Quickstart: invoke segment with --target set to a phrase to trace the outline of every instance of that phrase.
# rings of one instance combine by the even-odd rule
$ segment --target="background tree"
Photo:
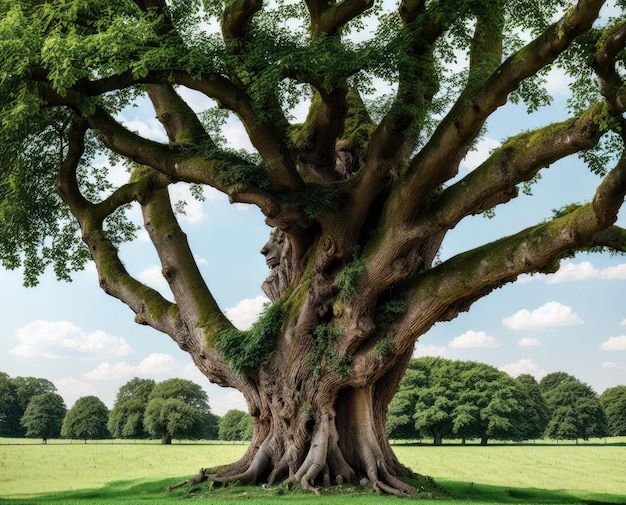
[[[14,384],[19,404],[21,415],[23,415],[27,408],[31,399],[38,395],[46,393],[54,393],[57,391],[56,387],[52,382],[45,378],[25,377],[18,376],[12,379],[12,383]],[[20,435],[21,436],[25,435],[24,434],[23,430]]]
[[[560,440],[587,440],[591,437],[604,437],[608,435],[608,431],[605,415],[597,395],[591,387],[570,376],[562,380],[553,381],[550,376],[554,374],[548,374],[546,383],[542,380],[541,385],[549,384],[550,388],[543,392],[550,416],[545,433],[545,437]]]
[[[26,377],[19,376],[12,379],[21,409],[25,410],[33,397],[46,393],[56,393],[58,388],[49,380],[44,378]]]
[[[239,441],[250,440],[252,436],[252,424],[250,416],[246,413],[240,410],[232,409],[222,416],[219,421],[219,432],[218,436],[220,440]]]
[[[146,430],[155,437],[160,437],[163,444],[170,444],[173,438],[180,439],[184,438],[191,439],[214,438],[217,425],[216,416],[211,414],[206,392],[197,384],[189,380],[176,378],[157,383],[150,394],[144,417],[144,425]]]
[[[121,387],[118,391],[115,402],[108,418],[108,430],[114,438],[146,438],[150,434],[145,430],[143,420],[149,397],[156,383],[153,379],[142,379],[135,377]]]
[[[42,438],[44,444],[50,438],[58,438],[61,433],[62,424],[67,413],[67,409],[63,399],[60,395],[50,392],[37,395],[31,398],[22,418],[20,422],[26,431],[26,437],[33,438]]]
[[[549,419],[549,415],[547,407],[539,385],[535,378],[529,374],[521,374],[515,379],[523,394],[521,399],[523,415],[519,427],[523,440],[530,440],[542,438],[546,428]]]
[[[386,423],[386,433],[391,439],[412,440],[421,438],[421,434],[416,430],[414,417],[415,411],[415,407],[418,401],[419,393],[420,388],[425,388],[427,384],[429,369],[426,363],[427,358],[423,359],[413,359],[409,362],[408,367],[396,393],[390,403]]]
[[[108,414],[108,408],[100,399],[95,396],[86,396],[78,399],[72,407],[67,413],[62,423],[61,434],[63,438],[75,439],[88,440],[97,440],[110,438],[110,434],[107,428]]]
[[[385,414],[408,363],[416,340],[438,322],[450,320],[477,300],[526,273],[556,271],[560,259],[580,251],[625,250],[625,231],[615,223],[626,192],[624,65],[625,20],[600,18],[603,0],[525,2],[405,0],[396,5],[356,0],[329,2],[310,0],[287,6],[248,0],[233,2],[186,0],[82,0],[62,1],[0,0],[0,171],[0,261],[9,268],[23,267],[26,284],[33,284],[48,265],[62,279],[92,256],[102,288],[135,311],[136,321],[169,335],[211,381],[243,391],[253,417],[254,435],[249,451],[217,481],[277,481],[291,476],[307,489],[328,482],[324,469],[348,482],[368,478],[377,490],[394,493],[414,491],[394,476],[408,475],[385,438]],[[256,205],[276,231],[265,252],[272,272],[264,287],[274,304],[250,331],[240,332],[227,320],[202,276],[169,197],[170,184],[191,183],[198,197],[204,184],[225,193],[232,202]],[[578,154],[598,178],[585,203],[572,202],[522,231],[511,225],[511,234],[435,262],[443,240],[465,219],[514,200],[558,160]],[[509,100],[525,102],[531,112],[550,101],[541,79],[553,67],[573,74],[568,118],[506,139],[475,171],[459,175],[459,164],[486,128],[490,116]],[[167,298],[126,271],[118,245],[136,231],[122,216],[129,204],[138,207],[172,294]],[[168,135],[164,143],[145,138],[120,123],[121,111],[137,98],[147,99]],[[251,154],[228,150],[223,141],[224,113],[240,119],[255,150]],[[180,97],[183,86],[214,100],[222,112],[197,113]],[[113,188],[104,152],[131,169],[127,183]],[[305,119],[290,120],[294,105],[310,106]],[[389,84],[389,95],[376,99],[370,91]],[[362,26],[376,26],[377,30],[355,34]],[[452,60],[460,62],[452,71],[445,63]]]
[[[0,437],[20,437],[23,433],[20,424],[20,420],[23,413],[20,408],[16,390],[9,375],[0,371]]]
[[[608,429],[611,436],[626,436],[626,385],[620,385],[605,390],[600,396],[599,399],[607,419]]]

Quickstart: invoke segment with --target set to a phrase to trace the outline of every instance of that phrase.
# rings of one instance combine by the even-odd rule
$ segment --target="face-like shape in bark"
[[[267,266],[272,269],[279,265],[282,251],[284,244],[284,234],[275,228],[272,232],[268,241],[259,252],[265,256]]]

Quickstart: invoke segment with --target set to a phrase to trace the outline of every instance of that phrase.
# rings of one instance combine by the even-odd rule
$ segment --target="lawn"
[[[238,444],[204,443],[174,443],[168,447],[152,442],[82,442],[52,441],[46,445],[30,441],[0,440],[0,505],[20,505],[44,503],[52,505],[84,505],[110,503],[125,505],[144,503],[167,505],[189,504],[189,500],[180,494],[173,496],[165,492],[168,486],[194,474],[202,467],[210,467],[234,461],[245,451],[246,446]],[[626,440],[609,439],[610,443],[542,445],[445,445],[439,448],[428,445],[396,445],[395,450],[400,460],[418,472],[432,477],[463,499],[449,502],[454,504],[513,503],[527,505],[536,503],[577,504],[626,503]],[[374,505],[380,503],[381,497],[367,491],[344,487],[331,495],[316,497],[307,492],[281,494],[282,490],[264,491],[257,488],[240,488],[211,494],[205,502],[210,505],[232,504],[235,498],[258,504],[302,505],[325,504],[341,505],[345,503]],[[439,504],[446,504],[450,500],[440,500]]]

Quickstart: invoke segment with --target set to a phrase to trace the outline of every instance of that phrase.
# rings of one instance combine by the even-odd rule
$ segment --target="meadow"
[[[36,441],[0,439],[0,505],[21,505],[43,503],[54,505],[84,505],[109,503],[123,505],[150,503],[161,505],[189,504],[187,490],[171,494],[167,492],[169,486],[195,474],[199,468],[216,466],[234,461],[245,452],[246,446],[241,444],[199,442],[175,442],[168,447],[154,442],[105,441],[85,443],[53,440],[46,445]],[[394,448],[400,460],[419,473],[431,476],[461,499],[440,499],[437,504],[474,504],[513,503],[527,505],[538,503],[555,504],[583,504],[592,505],[626,503],[626,439],[607,439],[578,444],[494,444],[485,446],[448,444],[440,447],[425,444],[409,445],[398,444]],[[381,504],[381,497],[367,491],[346,487],[329,495],[316,497],[307,492],[286,493],[249,488],[235,488],[231,491],[211,492],[203,502],[212,505],[231,504],[243,499],[249,503],[291,505],[325,504],[340,505],[347,502],[357,505]],[[393,496],[384,500],[395,501]]]

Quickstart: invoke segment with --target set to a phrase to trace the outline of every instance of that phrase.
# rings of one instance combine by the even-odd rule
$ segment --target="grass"
[[[119,441],[87,442],[50,441],[46,446],[33,441],[0,439],[0,505],[48,504],[53,505],[84,505],[99,504],[132,505],[149,503],[159,505],[189,504],[189,495],[186,487],[170,494],[166,492],[168,486],[195,474],[199,468],[216,466],[234,461],[244,453],[246,446],[237,444],[177,443],[167,446],[151,442],[123,443]],[[484,504],[505,503],[522,505],[541,504],[575,505],[626,504],[626,439],[610,439],[611,443],[542,445],[445,445],[439,448],[428,445],[395,445],[395,451],[401,461],[422,474],[430,475],[462,499],[438,500],[438,505]],[[381,503],[381,497],[367,490],[346,486],[318,497],[306,492],[283,493],[282,489],[265,490],[240,487],[211,492],[203,503],[210,505],[229,505],[242,500],[255,504],[300,505],[333,504],[375,505]],[[200,489],[195,497],[205,495]]]

